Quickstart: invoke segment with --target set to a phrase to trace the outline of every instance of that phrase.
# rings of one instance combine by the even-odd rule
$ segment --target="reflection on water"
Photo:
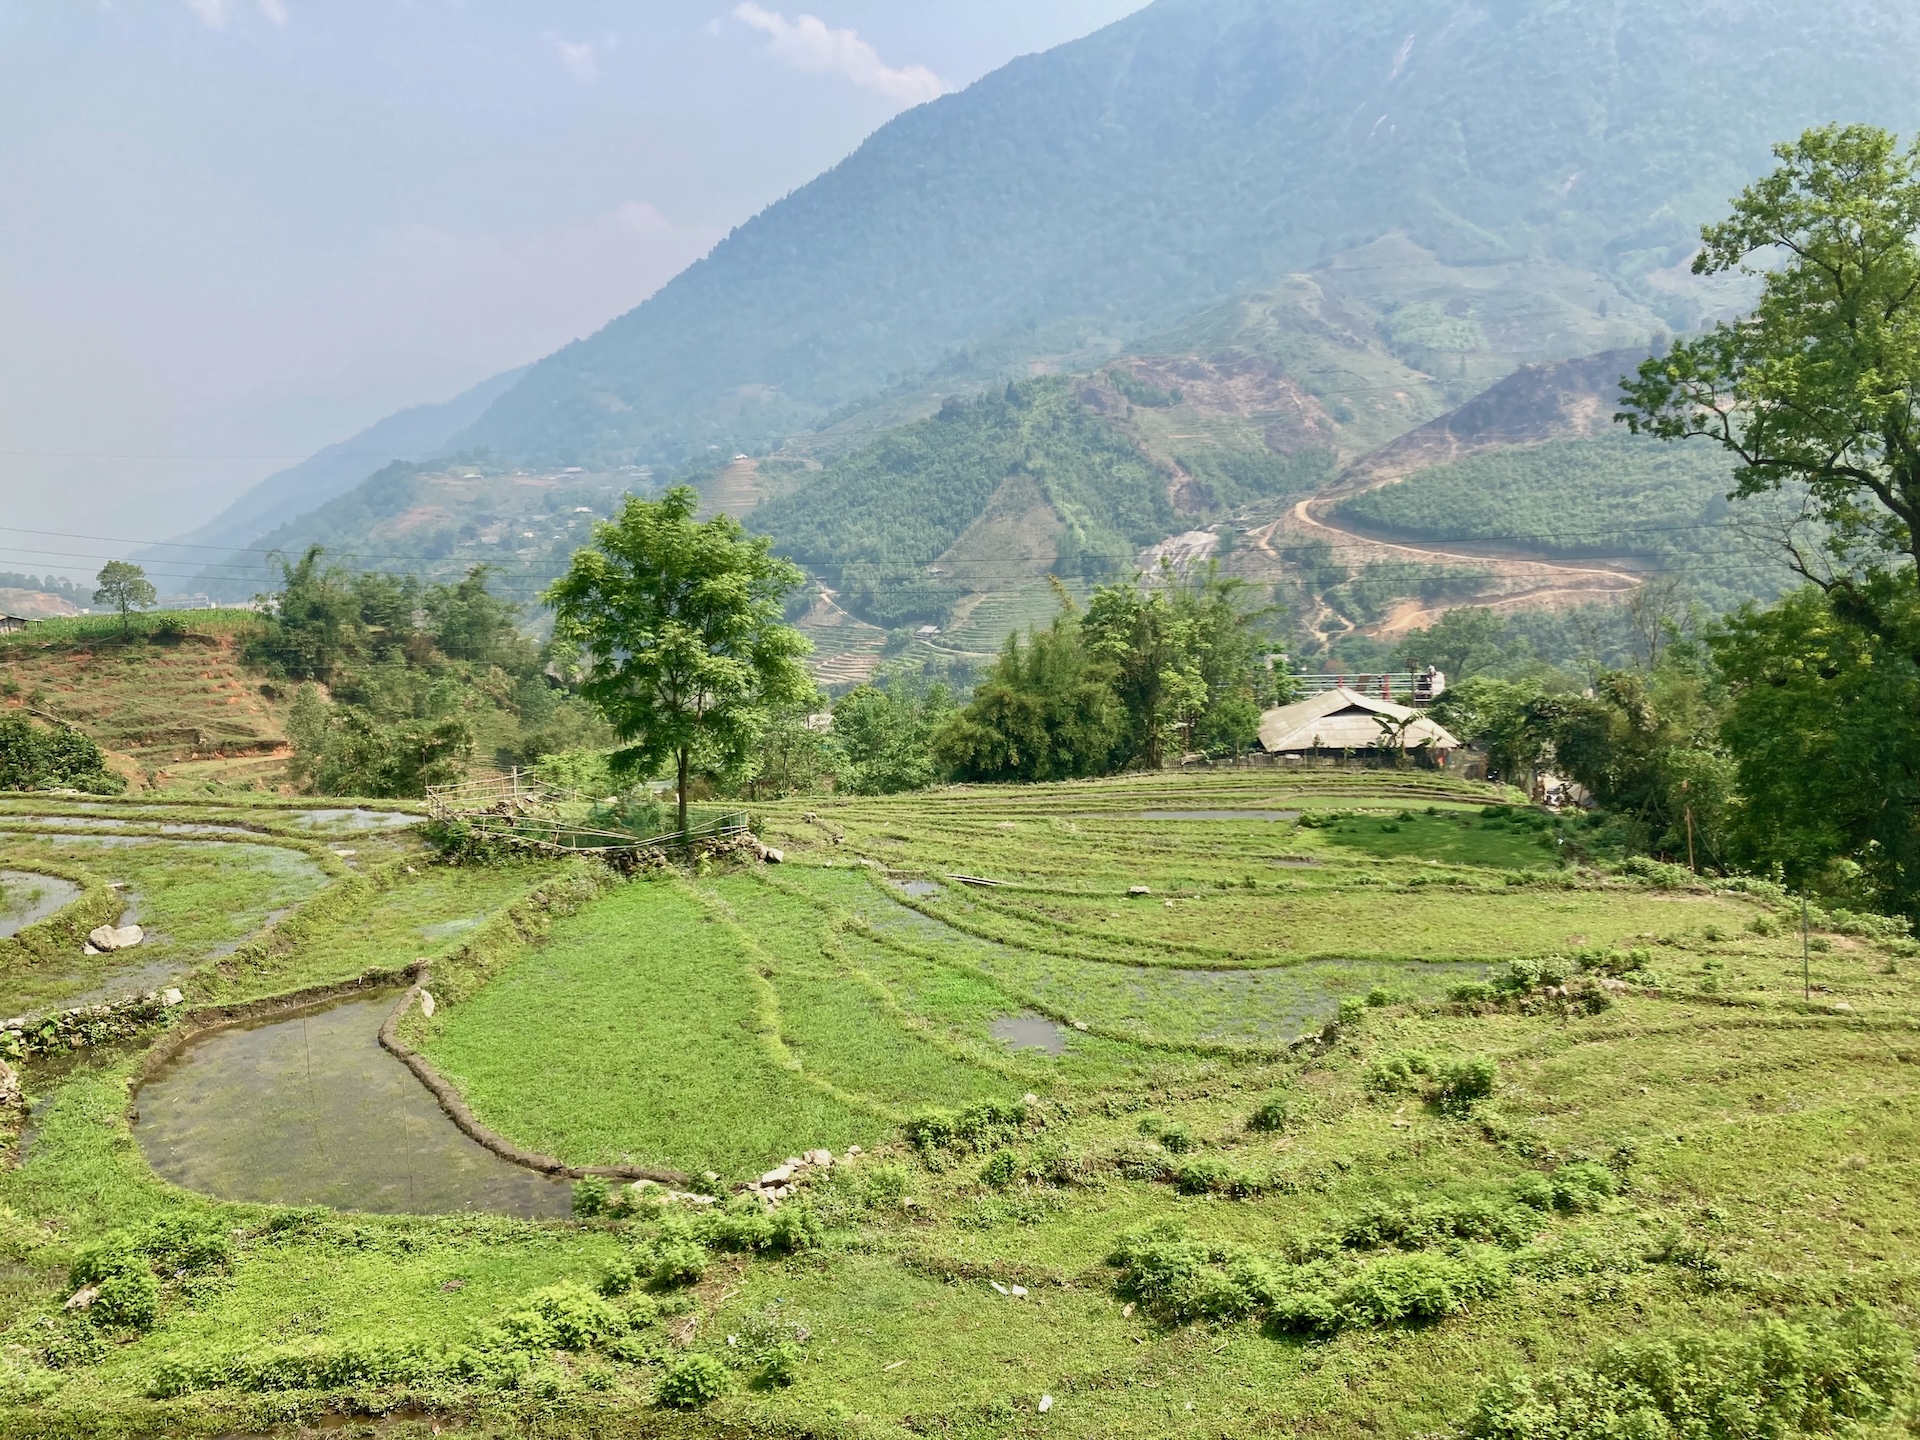
[[[69,881],[42,874],[11,870],[0,870],[0,938],[9,937],[51,915],[79,896],[80,887]]]
[[[472,1208],[531,1217],[564,1216],[570,1209],[570,1185],[503,1161],[460,1132],[406,1067],[377,1046],[377,1031],[397,993],[357,998],[305,1013],[218,1030],[186,1046],[140,1089],[135,1135],[155,1172],[182,1186],[227,1200],[295,1205],[312,1204],[383,1213],[436,1213]]]
[[[372,830],[406,827],[420,822],[420,816],[396,812],[379,812],[357,808],[347,809],[324,809],[295,812],[295,823],[308,827],[359,830]]]
[[[1055,1022],[1042,1016],[1031,1014],[998,1017],[989,1023],[989,1033],[993,1038],[1008,1043],[1013,1049],[1039,1049],[1050,1055],[1062,1055],[1066,1048],[1066,1031]]]

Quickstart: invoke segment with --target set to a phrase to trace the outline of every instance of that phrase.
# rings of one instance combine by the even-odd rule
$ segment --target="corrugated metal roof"
[[[1396,725],[1404,722],[1404,746],[1409,749],[1424,745],[1437,749],[1458,749],[1461,742],[1418,710],[1342,688],[1335,688],[1294,704],[1269,710],[1260,718],[1259,735],[1261,746],[1270,754],[1319,750],[1399,748],[1400,732],[1383,730],[1382,719]]]

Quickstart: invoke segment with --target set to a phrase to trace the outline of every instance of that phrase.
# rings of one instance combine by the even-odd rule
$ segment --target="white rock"
[[[1028,1293],[1027,1288],[1017,1284],[1010,1286],[1010,1294],[1015,1298],[1025,1297]]]
[[[168,987],[161,992],[161,1002],[169,1008],[183,1003],[184,996],[178,988]]]
[[[104,953],[90,943],[83,946],[83,954],[90,956],[95,956]]]
[[[1039,1097],[1031,1091],[1022,1096],[1023,1103],[1029,1105],[1036,1105],[1040,1103]]]
[[[847,1154],[850,1157],[859,1155],[863,1153],[861,1145],[853,1144],[848,1147]]]
[[[1049,1394],[1043,1394],[1038,1400],[1036,1409],[1040,1413],[1046,1413],[1052,1408],[1053,1402],[1053,1397]]]
[[[1834,1012],[1849,1013],[1853,1013],[1854,1007],[1848,1002],[1840,1001],[1833,1004],[1831,1008]]]
[[[339,858],[352,858],[357,854],[356,850],[350,848],[348,849],[338,849],[331,852]]]
[[[1151,894],[1150,888],[1145,885],[1136,885],[1128,887],[1128,896],[1140,897],[1147,896]]]
[[[64,1302],[63,1309],[69,1311],[85,1310],[90,1307],[100,1292],[100,1285],[96,1283],[80,1288]]]
[[[1085,1022],[1075,1020],[1070,1022],[1073,1029],[1080,1032],[1087,1032],[1089,1028]]]
[[[808,1164],[823,1168],[831,1167],[833,1160],[833,1156],[829,1150],[822,1148],[807,1151],[805,1158]]]
[[[1002,1295],[1006,1295],[1009,1293],[1007,1287],[996,1281],[990,1281],[989,1283],[994,1290]]]
[[[87,940],[98,952],[105,953],[138,946],[144,940],[144,930],[138,925],[116,927],[103,925],[90,932]]]
[[[783,851],[775,847],[768,846],[763,848],[763,858],[767,863],[776,864],[783,863],[784,859]]]
[[[1122,1313],[1123,1318],[1130,1318],[1135,1311],[1135,1302],[1129,1302],[1123,1306]]]
[[[791,1179],[793,1171],[791,1166],[783,1164],[763,1174],[759,1179],[762,1186],[779,1186]]]
[[[422,1014],[429,1019],[434,1015],[436,1006],[434,998],[431,993],[423,989],[420,993]]]

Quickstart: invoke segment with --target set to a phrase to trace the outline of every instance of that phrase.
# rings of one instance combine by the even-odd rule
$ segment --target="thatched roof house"
[[[1384,751],[1425,747],[1434,753],[1460,749],[1461,742],[1418,710],[1339,687],[1296,703],[1266,711],[1259,724],[1259,744],[1268,754],[1300,754],[1315,751]]]

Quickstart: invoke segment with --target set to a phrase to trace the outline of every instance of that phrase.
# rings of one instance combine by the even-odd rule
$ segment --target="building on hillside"
[[[32,622],[26,617],[10,614],[0,614],[0,634],[8,634],[23,631]]]
[[[1430,758],[1434,764],[1445,765],[1448,754],[1461,748],[1461,741],[1416,709],[1339,686],[1298,702],[1266,711],[1261,718],[1258,732],[1261,749],[1271,756],[1299,758],[1314,754],[1349,753],[1357,755],[1416,754]]]

